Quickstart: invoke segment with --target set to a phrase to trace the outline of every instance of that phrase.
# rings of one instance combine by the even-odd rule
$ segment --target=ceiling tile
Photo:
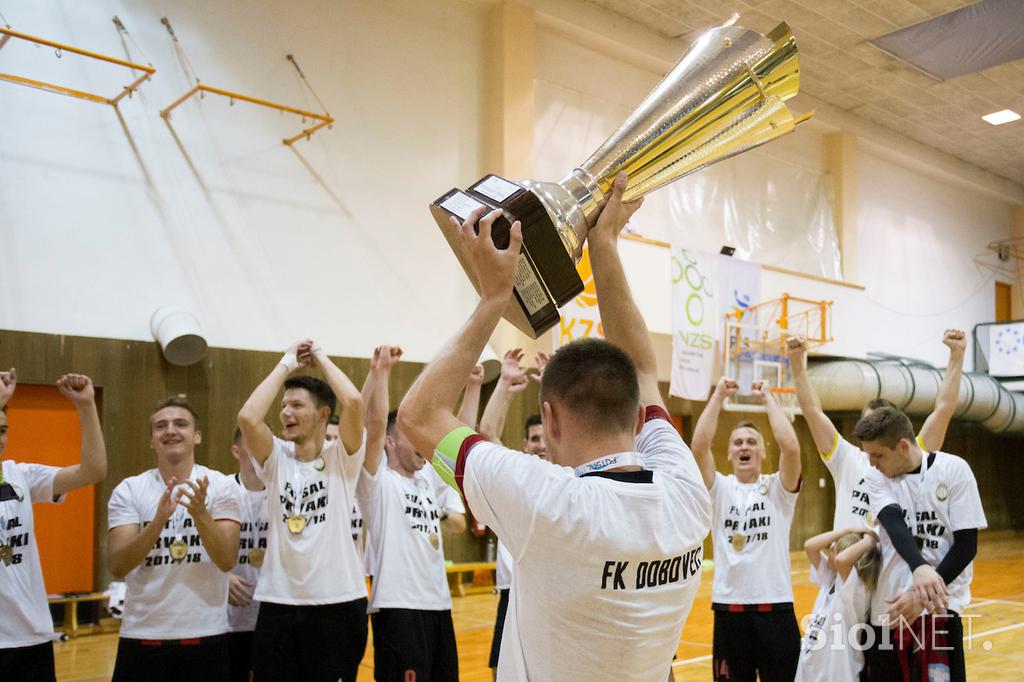
[[[936,80],[871,45],[864,40],[970,4],[973,0],[586,0],[628,18],[667,38],[721,24],[734,9],[741,14],[739,25],[764,33],[783,20],[792,27],[801,55],[801,91],[916,140],[1021,184],[1024,180],[1024,121],[995,128],[982,121],[979,116],[1006,107],[1024,114],[1024,59],[944,82]]]

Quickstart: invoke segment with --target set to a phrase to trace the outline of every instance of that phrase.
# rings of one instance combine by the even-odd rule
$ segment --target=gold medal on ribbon
[[[949,496],[949,490],[945,483],[940,483],[935,490],[935,495],[938,501],[943,502],[947,500]]]
[[[170,546],[170,552],[171,556],[174,561],[181,561],[187,556],[188,548],[187,544],[181,540],[175,540]]]
[[[248,552],[248,563],[254,567],[259,568],[263,565],[265,557],[265,549],[253,549]]]
[[[438,533],[429,533],[428,539],[430,544],[434,550],[438,550],[440,546],[440,539]]]
[[[288,530],[295,535],[302,533],[305,528],[307,523],[305,517],[296,514],[288,517],[287,522]]]
[[[13,549],[10,545],[2,544],[0,547],[0,561],[2,561],[5,566],[11,565],[14,555]]]
[[[746,542],[746,536],[742,533],[736,533],[732,538],[731,543],[737,551],[742,551],[745,546]]]
[[[325,469],[326,463],[322,456],[318,456],[313,462],[313,468],[318,471],[322,471]]]

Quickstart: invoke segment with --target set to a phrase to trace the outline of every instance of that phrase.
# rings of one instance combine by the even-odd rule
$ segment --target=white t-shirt
[[[54,630],[49,610],[37,544],[35,543],[33,504],[62,502],[64,497],[54,501],[53,484],[58,467],[4,460],[2,464],[3,479],[14,487],[20,498],[0,502],[0,545],[11,547],[10,565],[0,562],[0,649],[32,646],[50,641]]]
[[[826,556],[822,555],[817,566],[811,566],[810,575],[812,581],[820,586],[806,634],[802,639],[800,655],[795,682],[818,682],[823,679],[832,682],[856,682],[864,663],[863,653],[857,645],[856,630],[851,635],[851,628],[858,624],[867,622],[870,596],[854,567],[845,581],[833,570],[828,568]]]
[[[499,590],[506,590],[511,588],[512,576],[514,560],[507,547],[499,540],[497,544],[496,559],[496,588]]]
[[[228,631],[227,606],[228,578],[209,557],[188,510],[179,505],[144,560],[127,575],[125,604],[120,633],[121,637],[136,639],[178,639],[218,635]],[[129,525],[147,526],[153,519],[167,485],[156,468],[125,479],[114,490],[108,504],[108,529]],[[189,477],[193,482],[208,476],[207,507],[214,520],[242,522],[241,493],[230,477],[201,465],[195,464]],[[170,547],[178,538],[188,545],[188,555],[181,562],[172,559]],[[177,486],[176,493],[186,486],[183,482]]]
[[[836,491],[836,506],[834,516],[833,529],[855,528],[866,525],[877,531],[878,525],[870,509],[870,502],[865,479],[871,467],[869,457],[865,452],[845,439],[837,433],[836,441],[831,452],[819,454],[832,476]],[[923,448],[920,434],[917,438],[918,446]]]
[[[367,534],[367,552],[373,555],[373,564],[378,568],[372,584],[368,611],[373,613],[383,608],[426,610],[450,610],[452,606],[445,568],[440,520],[441,512],[434,480],[430,475],[417,473],[409,478],[391,469],[382,460],[373,477],[363,469],[357,488],[357,495],[364,517]]]
[[[364,458],[365,442],[355,454],[347,454],[340,439],[326,442],[317,460],[306,462],[296,460],[294,443],[274,438],[272,452],[262,465],[254,461],[256,473],[267,487],[270,525],[267,552],[255,595],[258,601],[292,605],[321,605],[352,601],[366,596],[363,564],[351,539],[351,511],[355,502],[355,489]],[[288,522],[290,516],[302,517],[304,522],[300,533],[290,532]]]
[[[265,559],[269,526],[266,490],[253,491],[246,489],[237,474],[229,478],[239,487],[242,498],[242,515],[237,563],[231,572],[255,587],[260,573],[260,568],[250,563],[250,552],[262,550]],[[229,632],[254,632],[259,610],[259,602],[254,599],[249,607],[238,607],[228,604]]]
[[[711,602],[722,604],[772,604],[793,602],[789,545],[790,529],[799,493],[785,490],[778,472],[760,476],[756,483],[742,484],[731,474],[727,476],[717,472],[710,492],[714,507],[713,540],[715,566]],[[735,540],[738,535],[744,540]]]
[[[985,529],[987,524],[975,477],[969,465],[960,457],[940,451],[933,453],[923,453],[920,471],[889,479],[873,467],[866,477],[872,512],[876,517],[881,510],[892,504],[900,505],[905,520],[913,535],[921,544],[922,558],[935,568],[946,555],[953,543],[955,531],[967,529]],[[973,575],[972,561],[949,586],[949,610],[961,614],[971,600],[970,587]],[[876,601],[879,609],[886,599],[892,599],[897,594],[880,595],[880,588],[873,603],[872,617],[877,617]],[[906,563],[897,556],[892,560]]]
[[[572,470],[472,436],[464,440],[458,459],[457,478],[475,518],[494,529],[516,561],[498,668],[498,680],[577,680],[606,679],[647,681],[664,679],[701,578],[702,543],[711,522],[711,502],[692,454],[668,421],[655,417],[646,423],[636,443],[647,472],[591,474],[576,478]]]

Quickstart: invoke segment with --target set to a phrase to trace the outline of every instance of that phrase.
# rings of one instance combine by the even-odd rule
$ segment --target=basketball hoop
[[[764,406],[754,400],[750,392],[750,385],[759,381],[767,382],[774,397],[791,419],[800,412],[797,402],[787,355],[787,340],[792,337],[804,337],[809,349],[819,347],[831,341],[831,301],[814,301],[783,294],[781,298],[769,300],[749,307],[734,310],[726,314],[723,347],[723,374],[739,382],[741,392],[735,397],[727,400],[723,406],[726,411],[765,413]]]

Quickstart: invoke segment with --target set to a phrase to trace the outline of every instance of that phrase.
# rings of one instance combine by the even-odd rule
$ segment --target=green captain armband
[[[445,483],[459,491],[456,479],[456,469],[459,453],[463,443],[469,436],[478,435],[471,427],[461,426],[454,429],[444,437],[436,447],[432,463],[435,470]]]

